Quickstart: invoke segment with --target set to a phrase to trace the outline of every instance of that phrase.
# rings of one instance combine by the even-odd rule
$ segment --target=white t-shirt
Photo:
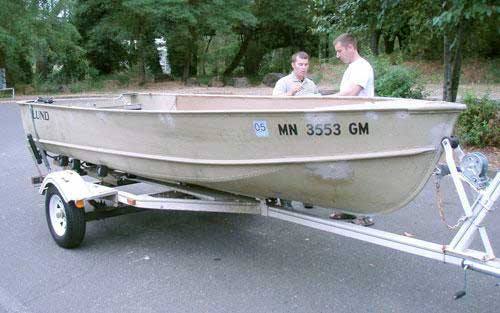
[[[344,91],[350,87],[353,84],[359,85],[363,88],[357,96],[370,97],[374,97],[374,73],[372,68],[368,61],[360,57],[355,61],[350,64],[345,72],[344,72],[340,87],[340,92]]]

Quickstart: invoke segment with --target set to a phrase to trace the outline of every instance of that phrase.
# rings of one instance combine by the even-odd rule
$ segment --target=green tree
[[[251,13],[249,9],[249,1],[243,0],[228,0],[224,1],[218,0],[159,0],[158,12],[163,28],[159,30],[167,39],[173,74],[181,77],[184,81],[190,76],[197,74],[197,65],[200,53],[204,53],[209,49],[203,44],[206,40],[208,44],[214,36],[221,35],[231,32],[233,28],[243,27],[247,27],[255,24],[255,18]]]
[[[83,57],[84,52],[78,44],[80,38],[78,33],[69,20],[72,7],[72,1],[66,0],[41,0],[9,1],[1,0],[0,20],[9,22],[0,24],[0,66],[7,69],[7,77],[12,84],[25,83],[31,83],[33,76],[33,65],[35,65],[36,73],[41,79],[48,79],[49,75],[63,81],[82,79],[86,71],[86,63]]]
[[[120,28],[115,27],[114,19],[114,15],[121,5],[122,0],[111,0],[107,1],[99,0],[77,0],[75,6],[72,20],[82,37],[81,43],[85,50],[86,58],[89,62],[90,66],[98,70],[100,74],[109,74],[122,68],[128,63],[129,59],[128,50],[123,40],[127,37]]]
[[[463,48],[467,30],[471,27],[473,23],[484,23],[489,18],[493,19],[498,27],[499,23],[498,15],[500,12],[500,6],[497,1],[483,0],[447,0],[443,2],[443,10],[433,21],[435,26],[439,27],[443,34],[443,55],[444,71],[443,100],[452,102],[456,101],[457,94],[460,78],[460,74]],[[500,28],[497,29],[497,33],[500,33]]]
[[[230,76],[235,69],[241,62],[244,58],[244,71],[247,76],[253,76],[257,75],[262,59],[265,55],[275,49],[286,47],[311,51],[317,49],[317,37],[312,33],[313,27],[312,15],[307,13],[309,10],[309,2],[293,0],[256,0],[251,3],[251,11],[258,21],[254,24],[240,25],[235,30],[240,36],[240,41],[239,48],[232,61],[226,69],[223,75],[226,77]]]
[[[455,101],[459,82],[462,57],[464,53],[475,54],[482,50],[484,54],[496,55],[491,47],[498,47],[500,30],[498,15],[500,6],[494,0],[445,0],[441,1],[423,0],[418,1],[398,0],[385,0],[381,1],[371,0],[340,0],[335,2],[334,18],[332,27],[353,32],[362,38],[370,39],[372,52],[377,56],[379,37],[383,37],[385,53],[392,53],[397,38],[400,48],[405,56],[434,57],[442,54],[444,70],[443,99],[447,101]]]
[[[38,77],[45,80],[50,77],[59,82],[69,82],[83,79],[87,71],[87,63],[84,57],[85,52],[79,45],[80,35],[75,27],[70,21],[70,13],[72,9],[72,2],[68,0],[48,1],[37,1],[37,12],[34,24],[36,36],[32,40],[33,45],[36,69],[36,73]]]
[[[130,43],[131,49],[138,60],[140,77],[140,84],[146,84],[146,75],[148,64],[153,65],[156,71],[159,67],[158,53],[154,41],[157,34],[155,26],[157,20],[156,9],[157,0],[124,0],[112,17],[112,21],[115,28],[120,29],[122,34],[126,37],[122,40],[128,39]],[[149,62],[150,58],[156,59],[156,62]]]
[[[319,59],[329,57],[330,46],[332,43],[330,39],[331,30],[331,26],[334,22],[336,11],[335,2],[326,0],[311,0],[308,7],[308,13],[312,18],[312,33],[319,37],[318,54]]]
[[[35,28],[34,26],[36,14],[36,8],[31,1],[16,1],[0,0],[0,21],[10,21],[0,23],[0,68],[6,68],[7,81],[14,85],[21,83],[30,83],[32,79],[31,60],[33,49],[31,42],[32,35]]]

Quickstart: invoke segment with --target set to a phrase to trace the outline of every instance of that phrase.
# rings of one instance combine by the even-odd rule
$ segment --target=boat
[[[116,97],[97,97],[58,99],[49,102],[43,99],[18,102],[24,129],[40,149],[54,155],[66,157],[160,182],[178,182],[261,199],[287,199],[356,214],[373,215],[394,211],[404,206],[418,194],[430,177],[442,153],[441,140],[452,135],[455,120],[466,105],[437,101],[375,97],[371,98],[323,96],[319,97],[285,97],[226,95],[129,93]]]

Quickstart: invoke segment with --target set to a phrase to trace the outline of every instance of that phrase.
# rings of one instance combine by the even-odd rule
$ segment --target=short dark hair
[[[337,43],[341,43],[342,46],[345,47],[350,44],[357,50],[357,41],[353,35],[348,33],[343,33],[345,34],[342,34],[335,39],[333,43],[334,47]]]
[[[295,64],[297,57],[298,57],[302,59],[309,59],[309,55],[305,52],[304,51],[300,51],[295,53],[294,53],[291,58],[293,64],[294,62]]]

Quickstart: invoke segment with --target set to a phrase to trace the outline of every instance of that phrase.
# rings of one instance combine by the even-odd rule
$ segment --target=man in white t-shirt
[[[282,78],[277,81],[273,90],[273,96],[319,96],[318,88],[312,80],[306,77],[308,73],[309,63],[309,55],[305,52],[301,51],[292,55],[291,65],[293,70],[290,74]]]
[[[374,97],[374,73],[372,68],[368,61],[361,57],[358,52],[356,39],[351,34],[342,34],[333,42],[336,52],[336,57],[340,59],[343,62],[349,65],[343,76],[340,87],[340,92],[335,95],[340,96],[351,96]]]
[[[372,67],[365,59],[360,56],[358,52],[356,39],[350,34],[342,34],[333,42],[336,52],[336,57],[340,59],[343,62],[349,65],[343,76],[340,87],[340,92],[334,95],[343,96],[351,96],[374,97],[374,73]],[[349,220],[355,224],[365,226],[370,226],[374,224],[373,219],[367,216],[357,216],[350,214],[339,212],[335,212],[329,216],[330,218],[338,220]]]

